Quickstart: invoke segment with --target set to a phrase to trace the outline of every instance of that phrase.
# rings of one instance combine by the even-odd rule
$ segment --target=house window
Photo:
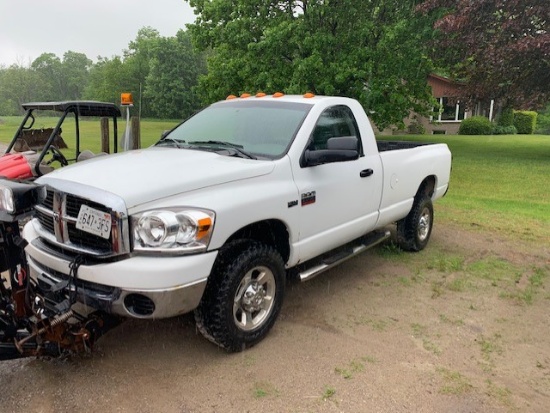
[[[439,112],[437,117],[437,121],[442,122],[456,122],[465,119],[465,105],[460,103],[461,102],[457,100],[451,103],[451,100],[447,97],[439,97]]]

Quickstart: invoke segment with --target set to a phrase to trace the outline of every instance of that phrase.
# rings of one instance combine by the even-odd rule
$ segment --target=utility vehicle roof
[[[34,102],[22,104],[22,107],[26,110],[32,109],[43,110],[48,110],[64,112],[70,112],[77,113],[81,116],[106,117],[114,117],[112,116],[120,117],[121,115],[120,109],[114,103],[110,103],[91,101],[64,101],[62,102]]]

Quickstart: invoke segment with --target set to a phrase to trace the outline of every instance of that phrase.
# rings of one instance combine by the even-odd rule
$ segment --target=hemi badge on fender
[[[311,192],[301,194],[301,205],[304,206],[312,204],[316,202],[316,193],[315,191],[311,191]]]
[[[288,208],[290,208],[298,205],[298,200],[295,200],[288,202]]]

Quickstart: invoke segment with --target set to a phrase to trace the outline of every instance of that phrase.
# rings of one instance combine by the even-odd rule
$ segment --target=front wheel
[[[434,215],[432,202],[430,197],[424,195],[416,200],[410,212],[405,218],[397,222],[397,240],[398,244],[403,250],[416,252],[425,248],[429,240],[432,231]]]
[[[237,241],[222,249],[207,284],[201,303],[195,311],[196,325],[204,336],[219,346],[233,352],[240,351],[257,343],[265,337],[275,322],[282,305],[286,280],[283,260],[280,255],[273,247],[255,242]]]

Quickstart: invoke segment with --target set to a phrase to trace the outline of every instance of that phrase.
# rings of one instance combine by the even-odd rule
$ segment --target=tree
[[[417,11],[438,16],[434,27],[440,32],[433,53],[438,56],[443,65],[451,67],[452,75],[466,81],[468,85],[468,93],[471,100],[488,99],[498,99],[506,106],[513,106],[517,108],[539,106],[550,100],[550,33],[548,29],[550,22],[550,8],[547,0],[424,0]]]
[[[139,113],[144,117],[152,116],[147,99],[141,99],[141,95],[146,87],[146,80],[151,68],[150,66],[152,57],[151,52],[156,46],[160,38],[159,31],[150,27],[143,27],[138,32],[135,40],[130,42],[128,49],[124,51],[124,64],[127,68],[128,81],[131,86],[126,92],[130,92],[138,98],[137,104]]]
[[[58,100],[73,100],[80,99],[88,82],[89,71],[93,63],[85,54],[72,51],[68,51],[63,54],[63,61],[53,53],[43,53],[31,63],[31,69],[40,74],[43,81],[43,90],[47,100],[55,101]]]
[[[200,102],[195,91],[199,75],[206,73],[206,65],[204,56],[194,50],[189,34],[180,30],[175,37],[160,38],[150,52],[151,59],[150,64],[150,70],[146,82],[145,96],[148,100],[152,116],[162,118],[185,118],[190,116],[199,108]]]
[[[89,83],[84,94],[84,98],[116,102],[120,99],[120,92],[129,92],[133,94],[137,111],[144,117],[179,118],[188,116],[196,110],[200,102],[194,90],[200,74],[205,72],[205,63],[203,55],[194,51],[188,34],[182,30],[174,37],[160,37],[158,31],[149,27],[145,27],[139,30],[135,40],[131,42],[123,57],[101,58],[90,70]]]
[[[38,73],[30,68],[15,64],[2,71],[0,78],[0,98],[2,102],[1,108],[4,114],[14,115],[22,112],[21,104],[39,100],[43,100],[46,96],[46,91],[44,88],[44,82],[42,76]]]
[[[98,61],[90,70],[89,83],[85,89],[84,94],[85,98],[115,102],[119,101],[121,92],[131,92],[135,98],[138,111],[144,116],[150,116],[146,101],[142,108],[140,94],[145,87],[146,79],[150,70],[150,51],[159,39],[158,31],[150,27],[144,27],[139,30],[135,40],[130,42],[128,49],[124,51],[123,57],[117,56],[110,58],[100,57]]]
[[[43,53],[31,63],[31,69],[40,74],[43,82],[43,88],[47,97],[47,100],[62,100],[63,96],[62,61],[53,53]]]
[[[17,108],[17,104],[3,95],[5,78],[5,74],[7,73],[7,69],[3,66],[0,66],[0,115],[4,115],[11,116],[15,115],[19,113],[19,109]]]
[[[99,58],[98,62],[92,67],[90,71],[88,84],[83,93],[84,98],[108,102],[120,102],[120,93],[131,91],[132,84],[128,66],[124,65],[123,60],[118,56],[111,58]]]
[[[410,111],[425,113],[432,107],[431,92],[425,79],[433,67],[425,49],[426,42],[432,35],[430,16],[411,19],[418,0],[314,0],[292,1],[258,0],[188,0],[198,16],[194,24],[188,26],[198,47],[203,50],[211,50],[208,62],[208,73],[200,81],[201,93],[208,102],[223,98],[231,93],[256,91],[298,93],[309,91],[318,94],[350,96],[356,98],[364,105],[379,128],[401,123]]]
[[[85,54],[71,51],[66,51],[63,56],[62,68],[63,92],[63,99],[75,100],[81,98],[88,82],[90,69],[92,65],[92,62]]]

